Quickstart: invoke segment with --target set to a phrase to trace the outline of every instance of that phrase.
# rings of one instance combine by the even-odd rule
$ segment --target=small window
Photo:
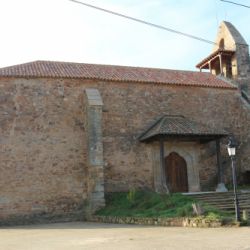
[[[224,39],[221,39],[219,43],[219,49],[224,49]]]

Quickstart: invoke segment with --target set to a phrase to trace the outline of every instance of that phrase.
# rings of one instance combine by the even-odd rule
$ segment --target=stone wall
[[[56,80],[50,80],[0,79],[0,100],[1,104],[0,119],[0,153],[1,157],[0,166],[0,218],[2,222],[8,218],[13,221],[28,220],[26,215],[30,215],[34,219],[49,216],[58,218],[63,216],[64,221],[68,217],[72,218],[83,217],[83,208],[86,202],[87,188],[86,146],[86,138],[83,116],[83,94],[70,86],[71,82]]]
[[[186,218],[188,217],[168,218],[160,217],[156,218],[138,217],[126,217],[106,216],[92,216],[89,220],[89,221],[94,222],[105,223],[126,224],[147,225],[161,226],[168,227],[188,227],[209,228],[215,228],[220,227],[225,225],[230,226],[236,226],[234,225],[240,226],[232,222],[231,220],[227,222],[219,219],[210,219],[203,216],[198,217],[194,217]]]
[[[235,90],[174,86],[159,84],[101,82],[71,79],[27,79],[1,78],[0,83],[0,152],[1,156],[0,169],[0,219],[4,220],[11,216],[42,215],[68,216],[75,217],[85,212],[89,202],[89,179],[90,175],[87,156],[86,103],[85,88],[92,88],[98,89],[103,100],[102,124],[104,180],[105,192],[126,191],[132,188],[141,188],[154,189],[152,145],[138,142],[137,136],[149,126],[156,119],[164,114],[176,115],[181,114],[195,121],[205,123],[214,128],[220,127],[234,133],[239,141],[238,167],[243,171],[250,168],[249,150],[249,132],[250,116],[249,109],[242,100],[239,92]],[[201,145],[201,154],[199,174],[201,186],[215,188],[217,167],[216,166],[215,147],[213,143]],[[230,173],[230,162],[226,153],[225,140],[222,150],[222,160],[227,172]],[[229,174],[227,180],[231,180]]]
[[[87,178],[88,180],[88,190],[89,210],[87,216],[89,216],[95,211],[105,206],[104,189],[104,175],[103,148],[102,125],[102,110],[103,104],[102,99],[98,90],[91,88],[85,88],[86,95],[85,124],[87,137],[88,153],[88,170],[89,174]]]
[[[106,190],[110,191],[115,190],[126,190],[131,187],[141,187],[145,186],[150,187],[154,186],[152,175],[153,175],[152,164],[153,166],[152,148],[151,144],[138,143],[137,136],[149,126],[157,118],[164,114],[180,114],[198,122],[204,123],[214,128],[223,128],[228,131],[234,133],[240,142],[238,152],[240,159],[237,166],[243,170],[249,167],[250,160],[247,152],[249,152],[249,135],[250,117],[249,108],[241,98],[240,93],[234,90],[184,87],[175,87],[159,85],[141,84],[111,83],[107,85],[100,85],[99,89],[103,98],[104,104],[104,111],[103,115],[104,123],[104,146],[105,170]],[[216,151],[215,142],[201,145],[200,174],[200,183],[202,187],[214,190],[217,180]],[[225,180],[230,181],[230,161],[228,157],[226,148],[227,140],[223,140],[221,145],[222,157],[222,162],[228,176]]]

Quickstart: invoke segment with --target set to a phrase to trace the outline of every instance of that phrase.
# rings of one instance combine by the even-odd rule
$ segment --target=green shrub
[[[127,195],[127,199],[130,203],[134,203],[136,195],[136,190],[135,189],[131,189],[128,193]]]
[[[178,217],[189,217],[193,216],[193,209],[191,204],[189,203],[187,203],[187,204],[181,207],[177,208],[177,211],[176,212]]]
[[[208,212],[206,216],[207,219],[214,220],[221,219],[221,215],[217,213],[213,212]]]
[[[161,194],[153,192],[132,189],[128,192],[112,193],[106,195],[106,207],[96,212],[97,215],[116,216],[148,217],[189,217],[194,216],[193,213],[192,203],[198,202],[194,200],[191,197],[183,195],[179,193],[169,194]],[[200,203],[205,212],[205,216],[212,219],[212,218],[229,217],[232,215],[227,212],[222,212],[215,208],[203,203]]]

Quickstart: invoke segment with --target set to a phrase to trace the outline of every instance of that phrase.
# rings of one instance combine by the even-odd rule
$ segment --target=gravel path
[[[75,222],[77,223],[62,223],[39,225],[0,228],[0,250],[86,250],[107,250],[129,249],[134,250],[140,249],[146,250],[167,249],[204,250],[206,249],[217,250],[250,250],[250,227],[236,228],[227,228],[205,229],[189,228],[140,226],[91,223]]]

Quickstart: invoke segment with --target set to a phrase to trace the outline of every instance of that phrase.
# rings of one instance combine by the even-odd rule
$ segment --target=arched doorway
[[[170,192],[188,192],[188,185],[187,168],[187,164],[184,158],[181,157],[178,153],[174,152],[171,152],[165,159],[165,165],[166,181],[169,188]]]

